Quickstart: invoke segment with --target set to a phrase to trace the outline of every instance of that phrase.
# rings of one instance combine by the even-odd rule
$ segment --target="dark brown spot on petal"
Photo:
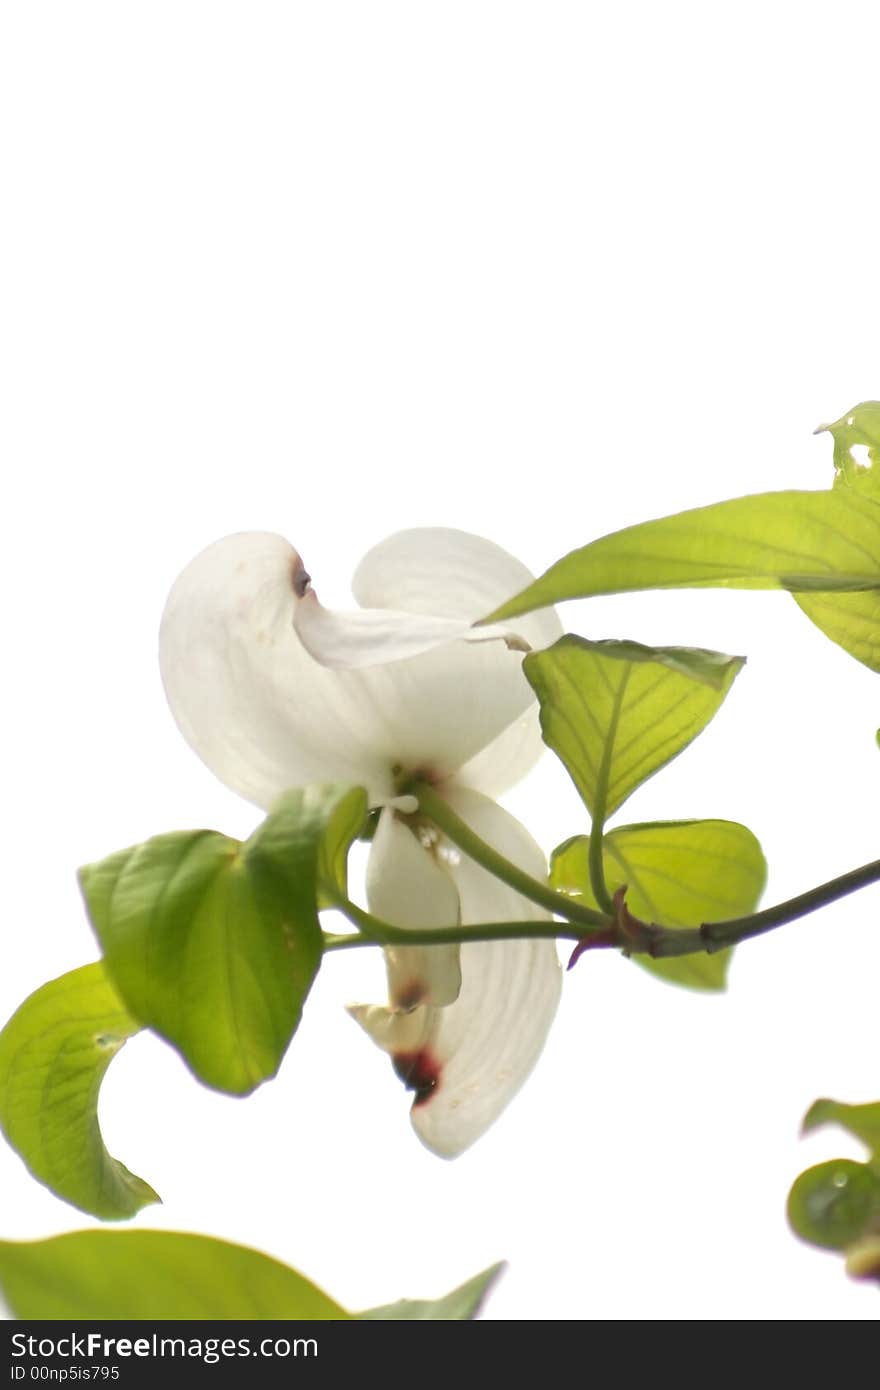
[[[303,598],[307,592],[312,578],[306,571],[302,561],[298,554],[295,554],[291,563],[290,580],[295,595],[299,598]]]
[[[424,1048],[416,1052],[401,1052],[392,1055],[392,1062],[395,1072],[407,1089],[415,1092],[414,1108],[427,1102],[440,1083],[441,1071],[439,1064],[429,1049]]]
[[[405,1011],[410,1011],[423,1002],[427,994],[427,987],[424,981],[412,978],[402,989],[396,991],[393,1001],[395,1008]]]

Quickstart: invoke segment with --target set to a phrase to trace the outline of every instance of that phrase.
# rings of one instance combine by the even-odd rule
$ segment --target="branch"
[[[487,923],[415,930],[399,928],[376,917],[335,893],[335,905],[358,929],[358,933],[347,935],[324,933],[324,949],[328,951],[380,945],[444,945],[467,942],[522,939],[564,939],[577,941],[570,966],[587,950],[615,948],[630,954],[646,954],[656,958],[676,957],[706,952],[710,954],[794,921],[880,880],[880,860],[876,860],[771,908],[740,918],[702,924],[693,928],[671,928],[640,921],[627,910],[624,887],[616,891],[613,920],[591,913],[599,924],[587,933],[576,922],[534,921]],[[567,898],[548,889],[548,893],[571,905]]]

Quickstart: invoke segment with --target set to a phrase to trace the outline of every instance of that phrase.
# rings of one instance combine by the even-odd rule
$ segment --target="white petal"
[[[410,1011],[393,1010],[385,1006],[359,1004],[348,1006],[347,1011],[381,1049],[391,1054],[393,1059],[418,1056],[429,1036],[434,1018],[434,1010],[423,1007],[418,1007]]]
[[[457,1003],[439,1012],[428,1048],[439,1072],[437,1084],[412,1108],[412,1124],[425,1144],[441,1156],[452,1157],[463,1151],[486,1131],[521,1087],[540,1056],[561,995],[561,973],[554,940],[524,940],[499,943],[464,944],[461,952],[462,988]],[[470,790],[449,788],[447,799],[455,811],[487,842],[534,877],[546,880],[544,853],[521,824],[493,802]],[[452,872],[459,890],[463,922],[473,923],[513,919],[550,919],[545,910],[525,899],[463,855]]]
[[[496,544],[482,537],[450,528],[416,528],[395,533],[368,551],[358,566],[352,579],[352,590],[358,603],[365,608],[390,608],[415,614],[434,615],[476,621],[533,581],[534,577],[525,565]],[[561,635],[562,629],[554,610],[546,609],[517,620],[517,627],[533,649],[543,648]]]
[[[216,543],[195,559],[180,576],[168,599],[160,633],[160,662],[169,702],[183,734],[216,775],[242,795],[267,809],[286,788],[311,782],[336,780],[366,786],[374,805],[396,794],[395,773],[421,773],[441,782],[488,745],[531,705],[532,693],[520,670],[521,657],[498,641],[476,643],[457,641],[418,655],[361,670],[328,670],[311,658],[293,628],[309,580],[300,558],[282,537],[266,533],[244,533]]]
[[[561,990],[561,974],[554,940],[463,944],[461,948],[462,987],[457,1001],[446,1008],[418,1009],[405,1017],[380,1008],[360,1006],[351,1012],[379,1045],[389,1051],[399,1076],[416,1094],[411,1117],[416,1132],[429,1149],[443,1157],[455,1157],[482,1135],[521,1087],[539,1057],[557,1008]],[[490,800],[468,789],[448,788],[446,795],[453,808],[489,843],[536,878],[547,877],[543,851],[516,820]],[[525,899],[463,855],[450,870],[458,888],[464,923],[549,918],[545,910]]]
[[[493,798],[498,796],[521,781],[535,765],[546,749],[541,732],[538,706],[536,701],[526,713],[513,722],[502,734],[456,772],[453,784],[471,788]]]
[[[389,807],[382,811],[370,851],[366,882],[369,910],[382,920],[417,933],[419,929],[456,925],[459,920],[459,897],[453,878]],[[450,946],[421,946],[387,948],[385,952],[391,1006],[395,1010],[412,1011],[416,1005],[446,1005],[458,998],[461,985],[458,944]]]
[[[367,607],[386,606],[421,614],[442,614],[474,621],[531,582],[533,577],[527,567],[492,542],[460,531],[440,528],[422,528],[396,533],[369,551],[358,567],[351,585],[358,602]],[[517,783],[534,766],[544,751],[536,702],[532,697],[525,712],[517,716],[505,730],[456,773],[455,781],[495,797]],[[532,650],[541,650],[562,636],[563,627],[554,609],[550,608],[517,620],[515,628]]]
[[[415,656],[455,641],[504,641],[512,650],[529,651],[529,644],[512,629],[496,625],[475,628],[465,619],[420,615],[386,609],[357,609],[350,612],[336,612],[321,605],[314,590],[309,589],[295,606],[294,625],[301,642],[312,657],[321,664],[332,669],[353,669],[386,664]]]
[[[523,824],[490,798],[473,789],[452,783],[440,789],[443,798],[450,807],[480,838],[531,876],[546,884],[548,877],[546,858],[543,851]],[[469,923],[506,920],[550,920],[549,912],[500,881],[461,851],[457,851],[450,863],[450,871],[459,893],[462,921]],[[551,942],[554,956],[556,943]]]
[[[390,765],[375,735],[376,715],[369,705],[359,701],[343,675],[322,669],[305,651],[293,631],[294,585],[303,572],[297,553],[282,537],[267,533],[241,533],[219,541],[201,553],[178,577],[167,602],[160,629],[160,664],[168,700],[184,737],[216,775],[234,790],[266,809],[289,787],[333,780],[367,786],[373,799],[394,794]]]

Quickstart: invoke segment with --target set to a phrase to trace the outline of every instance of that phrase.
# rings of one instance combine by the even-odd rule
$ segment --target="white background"
[[[831,442],[811,429],[880,391],[877,339],[877,7],[872,3],[304,3],[11,3],[3,6],[0,67],[2,149],[3,721],[2,1017],[42,982],[97,955],[73,880],[77,865],[163,830],[204,825],[245,836],[259,815],[218,784],[183,743],[164,704],[155,657],[157,622],[172,579],[201,546],[234,529],[279,529],[299,547],[325,601],[345,603],[353,565],[368,546],[400,526],[446,524],[491,536],[537,571],[570,548],[622,525],[744,492],[830,483]],[[499,1257],[511,1264],[485,1315],[497,1319],[854,1319],[876,1317],[876,1292],[847,1282],[838,1260],[798,1244],[784,1223],[786,1189],[809,1162],[860,1151],[840,1133],[798,1139],[800,1117],[816,1095],[866,1101],[880,1095],[876,1026],[880,893],[875,890],[740,949],[725,998],[696,997],[660,984],[618,957],[587,958],[567,980],[562,1010],[536,1074],[491,1133],[451,1165],[424,1152],[409,1130],[406,1098],[384,1059],[342,1012],[346,1000],[382,997],[383,969],[365,953],[328,960],[278,1080],[241,1103],[202,1090],[167,1046],[139,1036],[111,1067],[100,1107],[109,1148],[165,1196],[135,1224],[201,1231],[253,1244],[301,1268],[350,1306],[442,1292]],[[704,645],[749,654],[749,664],[705,738],[631,800],[623,819],[717,815],[744,820],[761,836],[771,865],[768,904],[878,855],[878,679],[825,640],[785,595],[705,593],[614,598],[566,608],[567,626],[588,635]],[[0,1151],[0,1236],[28,1239],[90,1224],[35,1184],[7,1149]],[[584,826],[578,799],[553,756],[506,801],[547,848]]]

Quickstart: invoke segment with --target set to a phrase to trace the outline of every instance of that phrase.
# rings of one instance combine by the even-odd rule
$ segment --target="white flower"
[[[368,904],[375,915],[417,934],[418,928],[549,917],[418,821],[414,798],[400,795],[408,777],[426,779],[482,839],[536,878],[547,878],[543,853],[525,829],[491,799],[521,778],[542,752],[535,698],[521,670],[521,645],[542,648],[557,639],[562,629],[552,609],[518,621],[519,643],[499,640],[499,629],[471,629],[471,624],[533,578],[521,563],[487,540],[452,530],[426,529],[396,533],[362,559],[351,586],[361,610],[334,614],[320,604],[299,556],[281,536],[246,532],[223,539],[200,554],[176,581],[163,615],[159,656],[168,699],[182,733],[201,758],[229,787],[266,810],[291,786],[330,781],[365,786],[372,806],[382,808],[366,871]],[[455,1156],[481,1135],[517,1091],[539,1056],[559,1000],[560,970],[553,940],[520,941],[388,949],[389,1006],[352,1006],[352,1015],[392,1058],[396,1071],[415,1094],[411,1121],[423,1142],[438,1155]]]

